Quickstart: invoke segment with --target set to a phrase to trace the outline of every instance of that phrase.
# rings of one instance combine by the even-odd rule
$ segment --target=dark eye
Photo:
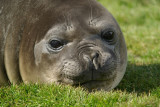
[[[109,42],[113,42],[113,41],[115,37],[115,35],[113,31],[106,31],[102,32],[101,36],[105,41]]]
[[[63,42],[62,42],[58,40],[51,40],[49,43],[49,44],[51,48],[51,49],[55,50],[59,50],[64,47],[62,46],[64,45]]]

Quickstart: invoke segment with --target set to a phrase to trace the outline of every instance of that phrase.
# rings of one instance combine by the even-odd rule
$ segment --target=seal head
[[[110,13],[100,4],[94,0],[48,0],[30,0],[33,1],[28,3],[30,7],[28,8],[26,5],[25,17],[25,21],[23,21],[23,31],[21,35],[19,47],[19,70],[21,78],[25,83],[48,83],[67,84],[75,86],[81,86],[89,90],[104,90],[108,91],[116,87],[122,78],[125,72],[127,63],[127,52],[125,43],[124,38],[119,26],[116,21]]]

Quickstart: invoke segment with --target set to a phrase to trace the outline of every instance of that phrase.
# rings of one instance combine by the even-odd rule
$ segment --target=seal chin
[[[108,91],[112,89],[112,85],[113,81],[112,79],[107,79],[109,80],[92,80],[79,84],[73,85],[77,87],[78,86],[80,86],[87,90],[91,92],[92,91],[100,91],[101,90]]]

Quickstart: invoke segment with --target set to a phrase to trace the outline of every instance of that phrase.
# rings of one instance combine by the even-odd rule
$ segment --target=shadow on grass
[[[129,63],[128,64],[126,73],[124,77],[116,89],[128,92],[135,92],[139,94],[142,93],[147,93],[147,94],[151,91],[157,88],[158,87],[160,87],[160,64],[141,65],[137,65]]]

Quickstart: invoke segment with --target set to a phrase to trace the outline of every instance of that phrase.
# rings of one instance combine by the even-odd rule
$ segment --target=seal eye
[[[57,40],[51,40],[49,43],[50,47],[54,50],[58,50],[62,49],[63,45],[64,45],[61,41]]]
[[[109,42],[113,42],[115,37],[115,35],[113,31],[105,31],[103,32],[102,32],[101,36],[105,41]]]

